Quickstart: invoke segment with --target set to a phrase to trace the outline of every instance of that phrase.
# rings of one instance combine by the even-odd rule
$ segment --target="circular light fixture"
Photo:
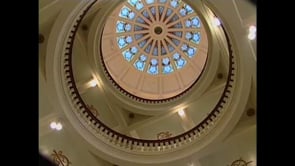
[[[178,115],[181,117],[184,117],[185,115],[184,109],[183,111],[182,109],[178,111]]]
[[[97,84],[96,79],[95,81],[94,79],[90,81],[89,84],[91,87],[95,87]]]
[[[248,38],[250,40],[254,40],[256,37],[256,33],[257,29],[256,26],[252,25],[249,27],[249,31]]]
[[[248,36],[249,41],[250,40],[254,40],[256,37],[256,33],[249,33]]]
[[[59,122],[57,123],[54,121],[50,123],[50,128],[54,130],[58,130],[58,131],[62,129],[63,127],[61,123]]]
[[[53,129],[55,129],[57,125],[56,122],[51,122],[50,124],[50,128]]]
[[[249,32],[252,33],[256,32],[257,29],[256,26],[251,25],[249,28]]]
[[[63,127],[61,123],[57,123],[56,128],[55,129],[59,131],[59,129],[60,131]]]

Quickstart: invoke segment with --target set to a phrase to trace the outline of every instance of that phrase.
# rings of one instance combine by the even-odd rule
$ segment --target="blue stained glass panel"
[[[129,13],[129,10],[126,8],[122,8],[121,13],[121,15],[127,17]]]
[[[137,18],[136,22],[141,23],[145,23],[145,22],[141,17],[137,17]]]
[[[173,11],[171,9],[167,9],[166,16],[167,17],[171,15]]]
[[[123,47],[127,46],[127,44],[124,38],[119,38],[117,42],[118,42],[118,44],[119,48],[123,48]]]
[[[137,10],[141,10],[143,7],[143,6],[142,2],[139,2],[135,5]]]
[[[157,74],[158,74],[158,63],[157,59],[152,59],[149,66],[148,73],[150,74],[154,74],[152,75]]]
[[[145,52],[147,53],[150,53],[151,49],[151,44],[147,44],[149,45],[145,48]]]
[[[189,40],[194,36],[189,32],[187,32],[185,36],[186,39]]]
[[[132,10],[127,7],[126,6],[122,7],[122,8],[119,14],[120,17],[125,18],[132,20],[134,19],[135,15],[135,13],[131,11]]]
[[[124,23],[120,22],[118,23],[117,24],[117,32],[124,32]]]
[[[161,54],[164,55],[167,53],[165,48],[162,46],[161,49]]]
[[[134,36],[136,40],[138,40],[143,37],[143,34],[135,34]]]
[[[174,35],[180,37],[182,37],[182,32],[173,32]]]
[[[179,22],[172,27],[176,28],[182,28],[182,24]]]
[[[163,72],[164,74],[168,74],[174,71],[173,70],[173,69],[171,65],[166,65],[168,66],[163,66]]]
[[[179,4],[178,4],[177,0],[172,0],[170,3],[170,5],[174,8],[178,7]]]
[[[158,10],[160,14],[161,15],[162,15],[164,8],[165,7],[160,6],[159,5]]]
[[[130,24],[126,24],[125,27],[125,31],[129,32],[130,30],[131,32],[132,26]]]
[[[176,39],[172,38],[172,41],[177,47],[180,43],[180,41]]]
[[[142,41],[138,44],[141,48],[145,46],[144,45],[148,42],[145,40]]]
[[[154,0],[146,0],[146,3],[149,4],[150,4],[154,3]]]
[[[138,52],[138,48],[134,46],[131,48],[131,52],[134,54],[136,54]]]
[[[190,20],[186,20],[185,22],[185,26],[188,28],[192,26],[192,24]]]
[[[142,13],[145,18],[150,18],[148,13],[147,10],[144,10]]]
[[[185,6],[185,10],[186,8],[187,13],[192,13],[193,11],[193,9],[191,8],[192,7],[186,4]]]
[[[150,66],[148,70],[148,73],[151,74],[155,75],[158,74],[158,66]]]
[[[192,58],[196,53],[196,48],[190,47],[189,47],[187,51],[187,56],[188,54],[189,58]]]
[[[131,36],[127,36],[125,40],[126,40],[126,42],[130,44],[131,42],[132,44],[132,40],[133,41]]]
[[[200,25],[200,22],[198,18],[196,17],[194,17],[191,22],[192,26],[194,27],[198,27],[199,29]]]
[[[166,45],[168,46],[169,52],[175,51],[174,50],[175,48],[170,44]]]
[[[177,70],[178,69],[180,69],[184,67],[186,63],[186,60],[185,60],[181,58],[182,59],[180,59],[176,61],[175,62]]]
[[[157,59],[151,59],[151,65],[157,65],[158,62]]]
[[[135,24],[134,29],[135,31],[139,31],[145,29],[143,27],[136,25]]]
[[[169,65],[170,63],[170,62],[169,58],[165,57],[167,58],[163,58],[162,61],[163,65]]]
[[[182,58],[181,57],[179,53],[175,53],[173,56],[174,62],[176,66],[177,69],[183,68],[185,66],[186,62],[186,60]]]
[[[175,60],[178,60],[180,57],[179,53],[175,53],[173,56],[174,61]]]
[[[134,63],[134,67],[135,66],[137,70],[142,71],[143,71],[146,63],[145,61],[147,60],[147,56],[143,55],[141,55],[138,60]]]
[[[144,70],[145,62],[140,61],[136,61],[134,65],[135,66],[137,70],[142,71]]]
[[[154,47],[153,54],[154,56],[158,56],[158,47]]]
[[[174,22],[178,20],[179,18],[175,13],[169,22]]]
[[[197,43],[198,45],[200,41],[200,33],[198,32],[193,34],[193,39],[192,37],[193,42]]]
[[[182,8],[182,10],[181,8],[179,12],[181,16],[185,16],[187,11],[186,10]]]
[[[128,15],[128,18],[131,20],[133,20],[135,16],[135,13],[134,12],[130,12]]]
[[[130,62],[133,58],[134,57],[134,53],[133,55],[130,51],[125,51],[124,53],[123,51],[124,58],[128,61]]]
[[[139,58],[139,60],[145,62],[147,60],[147,56],[143,55],[142,54]]]
[[[188,48],[189,47],[185,44],[183,44],[181,48],[182,51],[186,51]]]
[[[153,16],[157,15],[156,14],[156,10],[155,7],[151,7],[153,8],[150,8],[150,10]]]
[[[135,6],[138,1],[139,0],[128,0],[129,3],[133,6]]]

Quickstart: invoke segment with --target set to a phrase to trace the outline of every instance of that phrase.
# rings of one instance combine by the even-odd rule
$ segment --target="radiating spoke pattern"
[[[198,54],[198,46],[201,40],[201,21],[192,7],[180,0],[126,0],[119,11],[118,15],[118,19],[116,23],[116,31],[117,35],[116,39],[118,47],[122,52],[123,58],[139,71],[146,72],[151,75],[157,75],[161,74],[166,75],[181,69],[186,66],[187,62]]]

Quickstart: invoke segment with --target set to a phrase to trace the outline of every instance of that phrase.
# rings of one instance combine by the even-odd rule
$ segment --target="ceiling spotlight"
[[[248,36],[249,41],[250,40],[254,40],[256,37],[256,33],[249,33]]]
[[[250,40],[254,40],[256,37],[256,33],[257,29],[256,26],[252,25],[249,27],[249,31],[248,38]]]
[[[50,128],[54,130],[58,130],[58,131],[62,129],[63,127],[61,123],[60,122],[56,123],[57,122],[51,122],[50,124]]]
[[[56,122],[51,122],[50,124],[50,128],[53,129],[55,129],[57,125]]]
[[[249,28],[249,32],[251,33],[255,33],[257,29],[256,26],[251,25]]]
[[[95,87],[97,85],[97,81],[94,79],[90,81],[89,84],[91,87]]]
[[[63,128],[61,123],[59,123],[57,124],[55,129],[59,131],[60,130]]]
[[[185,115],[185,113],[183,109],[182,109],[178,111],[178,115],[182,117],[186,116]]]
[[[218,27],[219,25],[220,27],[221,23],[219,19],[220,18],[215,17],[214,16],[213,21],[214,26]]]

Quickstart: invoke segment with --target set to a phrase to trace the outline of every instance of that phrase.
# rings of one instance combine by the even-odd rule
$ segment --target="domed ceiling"
[[[192,131],[205,123],[208,119],[216,117],[227,97],[226,93],[230,91],[231,85],[233,75],[227,74],[232,71],[231,57],[227,54],[228,47],[223,48],[225,53],[220,54],[215,44],[211,46],[211,54],[208,48],[209,42],[207,35],[210,30],[205,28],[209,25],[203,22],[204,18],[196,10],[184,1],[168,0],[125,0],[112,4],[108,11],[98,11],[91,22],[87,37],[87,46],[88,50],[83,53],[83,42],[78,31],[79,36],[75,37],[72,49],[72,59],[71,63],[74,85],[78,86],[78,80],[83,80],[87,74],[96,83],[92,89],[88,82],[88,90],[78,88],[72,92],[78,100],[82,114],[90,116],[93,121],[102,125],[109,130],[119,133],[131,138],[150,140],[155,140],[174,137]],[[88,61],[82,61],[87,51]],[[223,28],[218,28],[221,33]],[[103,12],[107,17],[102,16]],[[222,40],[226,40],[225,35]],[[204,79],[208,80],[204,84]],[[218,62],[220,58],[224,59]]]
[[[81,136],[101,153],[106,154],[111,158],[141,163],[152,161],[159,162],[171,161],[171,154],[181,150],[184,157],[199,152],[222,135],[226,135],[234,126],[244,111],[250,90],[252,74],[239,51],[244,48],[233,41],[233,33],[224,21],[220,19],[220,25],[214,25],[213,20],[217,17],[204,1],[184,0],[142,0],[102,1],[94,0],[92,1],[81,1],[59,15],[52,28],[46,50],[46,76],[48,80],[49,91],[52,95],[57,108],[63,111],[71,124]]]
[[[129,93],[141,98],[153,100],[159,100],[173,97],[185,91],[195,83],[201,74],[207,58],[208,43],[206,33],[200,19],[194,9],[183,1],[153,0],[142,1],[138,0],[128,0],[118,5],[108,18],[105,24],[102,39],[102,53],[104,62],[109,73],[117,84]]]

